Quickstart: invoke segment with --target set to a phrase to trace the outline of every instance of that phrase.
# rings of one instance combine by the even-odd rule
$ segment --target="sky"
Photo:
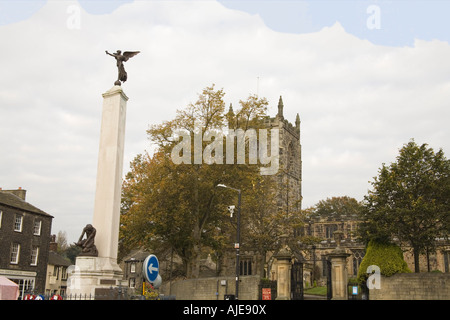
[[[236,105],[252,93],[269,99],[269,114],[275,117],[279,96],[283,97],[285,118],[294,124],[296,115],[300,114],[303,173],[303,209],[327,198],[346,195],[362,200],[382,164],[394,162],[400,148],[413,139],[419,144],[426,143],[436,151],[442,148],[448,158],[450,151],[449,106],[450,98],[450,22],[445,17],[450,8],[446,1],[258,1],[203,0],[199,1],[76,1],[54,0],[11,1],[0,0],[0,75],[0,187],[4,189],[27,189],[27,201],[54,216],[52,232],[66,231],[69,242],[77,241],[85,225],[92,222],[101,118],[102,94],[111,88],[116,78],[115,60],[104,51],[142,51],[125,64],[129,80],[122,86],[128,98],[123,174],[129,171],[129,164],[136,155],[154,149],[145,132],[150,125],[173,119],[176,111],[195,101],[202,89],[212,84],[225,90],[225,103]]]

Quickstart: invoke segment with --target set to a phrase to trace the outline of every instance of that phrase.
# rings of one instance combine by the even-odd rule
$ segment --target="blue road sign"
[[[144,260],[143,267],[143,273],[145,277],[148,282],[152,283],[156,280],[159,273],[159,263],[157,257],[154,255],[150,255]]]

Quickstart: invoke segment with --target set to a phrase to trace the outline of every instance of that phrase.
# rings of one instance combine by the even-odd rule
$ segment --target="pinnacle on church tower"
[[[229,110],[227,114],[226,115],[228,123],[228,127],[231,128],[233,127],[232,124],[233,119],[235,114],[234,113],[233,108],[231,103],[230,102]]]
[[[278,106],[278,112],[277,116],[281,118],[283,118],[283,105],[282,96],[280,96]]]
[[[297,112],[296,120],[295,124],[297,128],[300,126],[300,118],[298,113]]]

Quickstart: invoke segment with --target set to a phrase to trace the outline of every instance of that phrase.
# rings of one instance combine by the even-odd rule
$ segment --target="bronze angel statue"
[[[138,54],[141,51],[127,51],[122,53],[119,49],[117,52],[112,54],[107,51],[105,51],[108,55],[112,56],[116,59],[117,63],[118,71],[118,77],[117,81],[115,81],[114,85],[121,85],[121,81],[124,82],[127,80],[127,73],[125,70],[124,66],[124,62],[128,61],[128,59]]]

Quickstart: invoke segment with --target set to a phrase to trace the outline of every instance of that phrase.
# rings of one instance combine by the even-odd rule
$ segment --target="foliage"
[[[76,260],[76,258],[81,252],[81,248],[75,245],[71,245],[57,253],[61,254],[60,255],[67,259],[73,264],[75,264]]]
[[[274,194],[273,179],[261,176],[258,164],[225,165],[218,163],[205,164],[194,162],[175,164],[171,158],[173,149],[178,143],[177,131],[184,130],[191,137],[190,146],[195,145],[196,134],[200,128],[202,136],[207,130],[242,129],[262,127],[267,107],[267,100],[253,96],[244,101],[240,101],[241,108],[235,112],[231,109],[225,114],[224,94],[223,90],[216,90],[213,85],[203,90],[197,101],[178,111],[175,119],[156,125],[152,125],[148,131],[149,138],[156,143],[158,149],[153,155],[145,154],[138,155],[132,162],[123,184],[121,213],[120,245],[121,255],[134,248],[140,247],[155,253],[172,251],[182,259],[185,275],[190,278],[198,276],[200,255],[206,250],[212,251],[220,258],[226,250],[232,249],[235,238],[235,215],[231,220],[226,207],[234,204],[237,211],[237,193],[229,189],[217,188],[217,184],[223,184],[242,190],[241,229],[243,242],[241,246],[258,244],[257,250],[263,251],[273,247],[278,235],[274,229],[282,223],[276,210],[269,210],[274,204]],[[222,156],[215,151],[213,156],[226,158],[225,151]],[[209,144],[203,139],[202,151]],[[195,160],[195,150],[190,156],[190,160]]]
[[[419,273],[419,255],[427,250],[431,251],[435,250],[435,238],[440,237],[447,237],[450,233],[450,161],[446,159],[442,150],[435,152],[425,144],[418,146],[414,141],[410,141],[400,151],[396,162],[388,166],[384,164],[372,183],[373,189],[365,197],[362,218],[365,222],[359,228],[361,237],[366,243],[372,240],[385,242],[394,239],[398,240],[402,245],[410,245],[413,249],[415,264],[415,271]]]
[[[314,210],[314,215],[333,215],[340,216],[345,215],[349,216],[359,214],[361,210],[362,206],[356,199],[346,196],[342,196],[340,197],[336,197],[328,198],[325,200],[321,200],[315,205]]]
[[[397,273],[407,273],[411,272],[403,258],[402,250],[396,244],[378,242],[373,240],[367,246],[365,255],[360,265],[357,278],[360,283],[364,282],[369,275],[366,272],[368,267],[372,265],[379,266],[381,275],[389,277]]]
[[[315,205],[310,207],[303,210],[303,214],[306,219],[315,217],[319,216],[324,217],[334,217],[334,219],[338,219],[342,216],[352,216],[354,215],[359,216],[363,209],[363,205],[355,199],[351,197],[345,196],[338,197],[332,197],[325,200],[321,200]],[[307,245],[311,245],[319,243],[323,239],[311,236],[307,236],[302,238],[302,243]]]
[[[144,296],[146,300],[157,300],[159,296],[159,292],[155,289],[154,288],[150,283],[145,282],[144,286],[145,286]]]

